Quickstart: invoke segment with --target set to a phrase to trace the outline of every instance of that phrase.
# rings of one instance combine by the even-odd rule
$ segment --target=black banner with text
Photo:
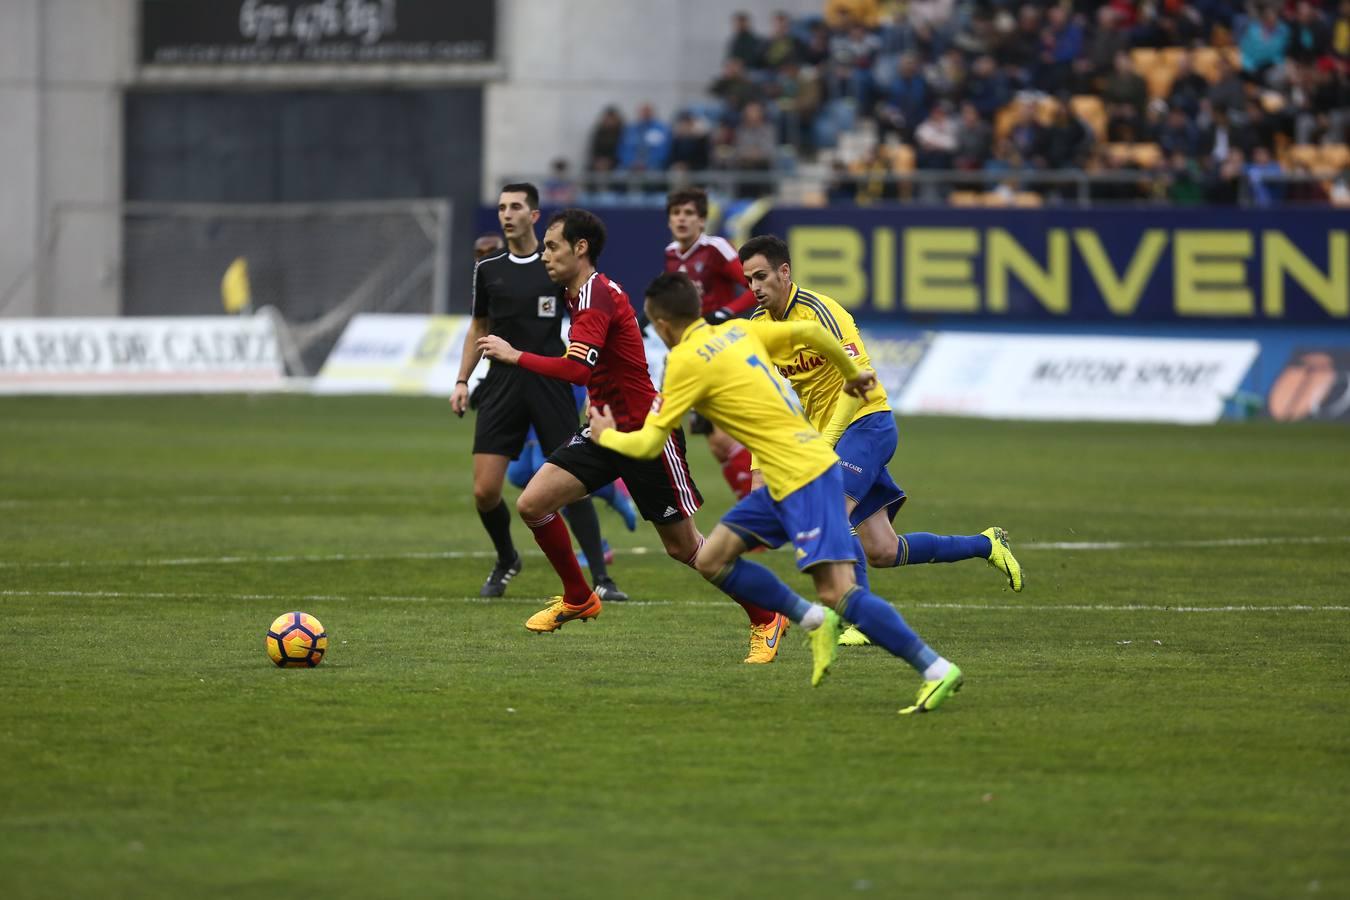
[[[492,63],[495,51],[495,0],[455,3],[442,0],[141,0],[140,59],[145,64],[180,65],[322,64],[349,63]]]

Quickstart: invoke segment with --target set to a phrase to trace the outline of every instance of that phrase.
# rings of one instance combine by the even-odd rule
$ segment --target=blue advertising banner
[[[783,208],[770,211],[755,232],[780,234],[789,241],[796,280],[838,300],[860,319],[996,322],[1156,323],[1335,324],[1350,327],[1350,212],[1328,209],[1282,210],[1209,209],[989,210],[894,208]],[[662,250],[670,238],[661,208],[594,207],[608,228],[608,243],[599,267],[636,297],[662,267]],[[484,207],[479,214],[480,231],[497,231],[494,209]]]
[[[783,235],[789,242],[796,280],[834,297],[860,317],[952,317],[976,320],[1064,320],[1110,322],[1177,322],[1198,320],[1255,323],[1284,322],[1350,324],[1350,212],[1328,209],[1281,210],[1213,209],[1066,210],[978,210],[894,207],[887,209],[776,209],[763,219],[755,231]]]

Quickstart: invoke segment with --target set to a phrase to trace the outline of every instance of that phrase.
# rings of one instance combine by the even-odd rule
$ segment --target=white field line
[[[350,553],[255,556],[240,555],[129,560],[0,561],[0,569],[37,569],[103,567],[176,567],[249,564],[320,563],[378,561],[484,559],[495,558],[495,551],[475,550],[471,551],[422,551],[387,554],[370,554]],[[1035,551],[1106,551],[1167,548],[1178,549],[1193,549],[1296,545],[1324,545],[1350,543],[1349,535],[1265,537],[1169,541],[1105,541],[1012,543],[1017,554]],[[658,554],[662,552],[646,547],[614,548],[616,555],[637,555]],[[522,555],[543,557],[539,550],[525,550]]]
[[[50,591],[0,590],[0,598],[137,599],[190,599],[245,601],[367,603],[372,602],[431,604],[512,605],[535,606],[548,602],[548,598],[523,597],[493,598],[462,596],[370,595],[314,594],[224,594],[192,592],[88,591],[62,590]],[[1035,612],[1149,612],[1172,613],[1318,612],[1342,613],[1350,612],[1350,605],[1322,605],[1298,604],[1283,606],[1268,605],[1174,606],[1159,604],[1002,604],[941,602],[895,603],[898,608],[948,610]],[[714,609],[731,609],[730,600],[651,600],[617,603],[611,605],[625,607],[678,606]]]
[[[432,495],[393,495],[371,492],[371,494],[337,495],[173,495],[147,498],[143,497],[63,497],[41,498],[0,498],[0,509],[52,506],[162,506],[173,505],[194,506],[241,505],[259,503],[332,505],[345,504],[361,505],[376,504],[397,504],[422,505],[435,499]]]
[[[1302,544],[1331,544],[1350,543],[1350,534],[1329,536],[1300,536],[1158,541],[1049,542],[1019,544],[1013,540],[1015,552],[1031,550],[1052,550],[1085,551],[1175,548],[1192,549]]]

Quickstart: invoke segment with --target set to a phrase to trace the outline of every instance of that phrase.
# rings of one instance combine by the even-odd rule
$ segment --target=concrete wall
[[[118,315],[121,230],[117,207],[122,198],[122,88],[133,80],[137,0],[0,0],[0,316]],[[544,172],[552,158],[563,155],[579,168],[592,124],[602,106],[614,102],[630,114],[640,102],[651,101],[664,116],[700,95],[719,70],[733,9],[750,10],[761,33],[776,8],[799,14],[820,11],[820,0],[680,0],[569,0],[499,0],[501,54],[508,66],[508,80],[489,86],[485,104],[484,188],[491,195],[503,174]]]
[[[0,316],[116,315],[118,310],[120,225],[115,207],[121,197],[121,85],[130,74],[134,31],[134,0],[3,0],[0,9],[0,151]]]
[[[731,14],[738,9],[750,12],[756,31],[766,35],[774,11],[782,9],[794,15],[819,14],[823,0],[679,0],[568,0],[500,0],[499,40],[509,73],[507,81],[490,85],[486,95],[484,201],[494,200],[497,186],[505,176],[546,173],[551,160],[560,156],[570,160],[574,172],[583,167],[590,131],[602,107],[614,102],[630,117],[641,102],[652,102],[659,115],[669,117],[684,103],[706,96],[706,88],[719,72],[731,30]]]

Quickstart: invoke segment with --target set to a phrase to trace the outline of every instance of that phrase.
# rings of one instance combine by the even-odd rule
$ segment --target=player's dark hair
[[[706,219],[708,215],[708,195],[704,189],[692,187],[676,189],[669,193],[666,202],[666,211],[667,217],[675,207],[690,203],[694,204],[699,217]]]
[[[785,263],[790,265],[791,261],[787,243],[775,235],[761,235],[748,240],[740,247],[738,255],[742,263],[757,255],[763,255],[770,266],[776,269]]]
[[[480,235],[475,240],[473,248],[476,259],[481,259],[489,255],[495,255],[506,248],[505,241],[499,233],[489,232]]]
[[[599,217],[587,210],[576,208],[568,208],[553,214],[546,226],[546,230],[556,223],[562,223],[562,235],[565,241],[573,247],[581,240],[586,240],[588,244],[588,257],[591,265],[597,265],[606,242],[606,229]]]
[[[518,183],[511,183],[504,185],[501,189],[501,193],[514,192],[524,193],[528,207],[532,210],[539,210],[539,193],[537,188],[534,184],[527,182],[522,182]]]
[[[674,321],[688,321],[699,318],[701,314],[701,299],[697,289],[688,275],[682,272],[660,274],[650,283],[645,292],[645,298],[652,312],[656,316]]]

